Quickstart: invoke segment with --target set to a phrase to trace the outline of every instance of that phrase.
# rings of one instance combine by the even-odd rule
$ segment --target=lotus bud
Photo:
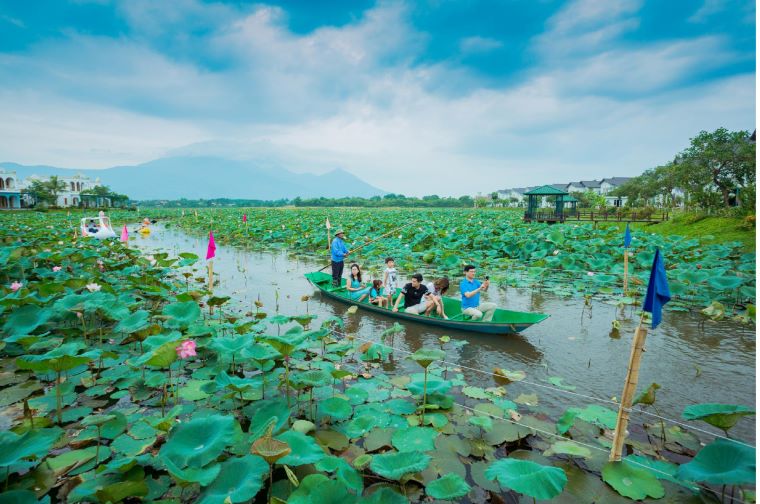
[[[23,285],[23,283],[19,282],[14,282],[10,285],[10,289],[15,292],[19,290]]]

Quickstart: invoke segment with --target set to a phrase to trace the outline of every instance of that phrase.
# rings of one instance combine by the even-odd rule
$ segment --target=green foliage
[[[509,458],[503,458],[490,464],[485,473],[486,477],[491,480],[496,479],[503,488],[510,489],[537,499],[550,499],[560,494],[567,483],[567,477],[564,471],[560,468],[542,465],[532,461]]]

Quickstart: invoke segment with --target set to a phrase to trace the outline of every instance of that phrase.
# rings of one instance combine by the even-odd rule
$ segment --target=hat
[[[339,229],[334,233],[334,237],[335,236],[342,234],[345,234],[343,229]]]

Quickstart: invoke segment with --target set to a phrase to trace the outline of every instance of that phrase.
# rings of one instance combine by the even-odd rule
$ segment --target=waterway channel
[[[406,373],[420,370],[404,356],[422,347],[437,347],[439,336],[448,335],[454,340],[464,340],[468,344],[447,349],[447,360],[460,366],[468,383],[483,387],[497,386],[491,374],[494,367],[527,372],[527,380],[509,385],[510,396],[522,393],[538,395],[540,409],[556,420],[568,407],[581,407],[595,403],[617,411],[613,398],[619,397],[622,389],[633,335],[638,319],[632,307],[620,308],[596,300],[586,307],[583,298],[563,298],[531,289],[491,288],[487,299],[512,310],[542,312],[552,315],[548,319],[518,335],[499,336],[460,332],[414,323],[404,323],[405,331],[394,338],[392,346],[398,350],[384,367],[387,373],[399,368]],[[639,391],[656,381],[661,387],[657,393],[656,407],[661,416],[712,432],[720,432],[701,422],[690,424],[680,418],[684,407],[698,403],[724,403],[754,406],[756,398],[756,341],[754,327],[731,322],[707,322],[701,328],[701,314],[665,312],[661,326],[649,333],[639,379]],[[360,310],[355,315],[346,315],[347,306],[319,295],[304,277],[305,273],[320,269],[327,261],[301,257],[287,252],[259,252],[240,247],[217,245],[214,271],[219,281],[214,294],[233,297],[225,311],[252,312],[254,300],[260,299],[267,313],[273,314],[278,304],[280,313],[290,315],[305,314],[307,308],[301,297],[309,294],[308,311],[319,316],[316,322],[337,314],[346,321],[345,331],[355,333],[358,339],[379,341],[380,333],[394,324],[394,319]],[[175,255],[181,252],[191,252],[205,258],[207,242],[174,228],[155,225],[150,235],[131,238],[129,243],[149,254],[162,251]],[[731,431],[731,437],[755,445],[755,416],[742,418]],[[657,418],[634,412],[631,418],[632,424],[653,423]],[[576,387],[573,392],[559,389],[547,381],[549,377],[561,377],[564,384]],[[202,258],[195,267],[197,278],[205,275],[205,262]],[[621,321],[618,337],[611,336],[612,321]],[[710,441],[711,435],[698,432],[704,443]],[[411,276],[411,272],[402,272],[402,278]]]

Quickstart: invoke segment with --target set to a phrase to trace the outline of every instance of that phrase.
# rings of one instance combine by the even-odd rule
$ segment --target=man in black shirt
[[[401,291],[401,293],[398,297],[392,311],[397,313],[400,302],[403,296],[405,308],[405,313],[418,314],[425,311],[425,304],[421,302],[423,296],[428,290],[426,286],[422,284],[423,276],[416,272],[411,278],[411,282],[406,284]]]

